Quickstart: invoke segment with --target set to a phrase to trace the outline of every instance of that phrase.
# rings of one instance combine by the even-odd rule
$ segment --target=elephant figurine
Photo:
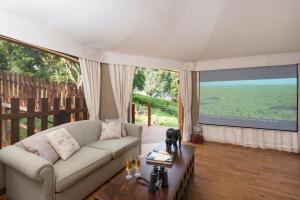
[[[166,148],[167,152],[171,152],[172,146],[173,145],[175,151],[179,150],[178,149],[177,141],[179,141],[179,148],[181,148],[181,133],[180,129],[169,128],[166,132],[166,138],[165,142],[166,144]]]

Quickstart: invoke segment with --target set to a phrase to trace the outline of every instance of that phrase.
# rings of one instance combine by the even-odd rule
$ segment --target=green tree
[[[0,40],[0,70],[5,70],[13,73],[31,76],[44,79],[58,81],[56,82],[64,83],[73,84],[80,88],[82,82],[81,80],[79,64],[56,55],[43,51],[32,48],[27,46],[21,45],[3,40]]]
[[[159,86],[157,73],[158,70],[154,69],[155,70],[147,69],[145,71],[146,80],[145,85],[145,91],[148,96],[158,97],[157,96],[157,91]]]
[[[145,76],[145,70],[143,68],[137,67],[135,71],[133,83],[133,90],[137,91],[137,90],[141,91],[144,90],[145,86],[146,77]]]
[[[5,49],[1,48],[1,46],[0,47],[0,70],[7,70],[8,68],[8,63],[6,55]],[[1,42],[0,44],[1,45]]]
[[[164,70],[150,69],[139,68],[139,69],[138,73],[137,70],[134,78],[138,80],[140,80],[140,84],[143,85],[143,89],[138,90],[143,91],[149,96],[161,98],[170,98],[174,101],[176,102],[177,101],[178,91],[178,74],[175,72],[168,71]],[[137,76],[141,76],[140,73],[143,73],[143,79]],[[137,88],[135,85],[133,88]]]

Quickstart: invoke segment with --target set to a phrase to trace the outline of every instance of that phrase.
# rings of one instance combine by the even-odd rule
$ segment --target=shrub
[[[150,104],[153,109],[157,109],[161,111],[162,112],[169,114],[167,115],[172,115],[176,116],[177,114],[177,103],[171,100],[162,99],[160,98],[156,98],[139,94],[135,93],[133,93],[132,98],[134,103],[137,104],[138,107],[140,103],[142,105],[146,105]]]

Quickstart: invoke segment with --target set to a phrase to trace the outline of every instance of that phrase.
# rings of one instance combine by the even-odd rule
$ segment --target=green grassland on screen
[[[208,115],[225,117],[246,118],[268,120],[288,120],[295,121],[297,118],[297,86],[291,85],[274,86],[252,85],[247,85],[243,86],[222,86],[204,87],[200,87],[200,115]]]

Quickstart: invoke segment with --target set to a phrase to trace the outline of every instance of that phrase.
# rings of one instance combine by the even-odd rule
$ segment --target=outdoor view
[[[177,127],[178,122],[177,115],[178,86],[178,73],[164,70],[157,70],[141,68],[136,68],[135,75],[133,83],[133,90],[132,99],[136,106],[136,123],[147,124],[148,109],[147,107],[150,103],[151,107],[151,112],[152,124],[157,125],[172,127]]]
[[[6,80],[1,80],[1,94],[2,102],[9,106],[10,97],[21,97],[23,95],[30,93],[30,88],[23,88],[25,91],[21,91],[20,84],[25,84],[24,80],[28,80],[27,78],[32,77],[32,81],[37,84],[36,87],[41,89],[41,91],[45,90],[45,85],[42,84],[42,81],[47,81],[48,89],[54,88],[54,85],[58,87],[62,86],[65,91],[64,95],[72,95],[71,91],[66,90],[66,86],[70,86],[74,87],[73,91],[80,88],[82,83],[80,73],[80,69],[78,64],[62,57],[26,46],[4,40],[0,40],[0,70],[2,77],[5,73]],[[11,131],[11,123],[8,123],[8,120],[4,120],[2,127],[3,136],[2,141],[6,141],[6,137],[9,143],[10,138],[8,135]],[[23,117],[20,121],[20,138],[22,139],[26,137],[27,127],[27,119]],[[35,120],[35,127],[36,131],[39,131],[41,127],[41,118],[36,117]],[[49,128],[53,126],[53,116],[48,116],[48,126]],[[7,113],[11,112],[8,106],[1,110]],[[45,97],[45,94],[39,93],[40,97]],[[8,97],[6,102],[4,98],[4,94]],[[8,86],[4,89],[4,83]],[[54,84],[50,84],[51,80]]]
[[[25,75],[38,78],[45,80],[55,81],[59,83],[72,84],[76,86],[76,87],[80,87],[82,83],[81,79],[80,72],[79,64],[71,61],[62,57],[26,46],[3,40],[0,39],[0,70],[9,72],[14,73],[18,75]]]
[[[297,112],[297,78],[281,78],[279,79],[242,80],[226,81],[200,82],[200,119],[203,122],[213,122],[228,125],[235,125],[249,127],[267,128],[289,130],[296,130]]]
[[[32,94],[36,100],[36,105],[35,110],[41,109],[39,99],[43,97],[51,97],[47,99],[59,98],[64,99],[60,105],[64,108],[66,98],[72,97],[72,109],[75,105],[74,98],[81,98],[81,107],[82,103],[83,95],[81,86],[82,82],[79,64],[63,57],[24,45],[4,40],[0,40],[0,74],[1,78],[0,86],[2,103],[7,106],[2,108],[2,113],[11,113],[10,105],[12,96],[20,99],[21,112],[26,112],[27,100]],[[136,106],[136,123],[146,125],[148,121],[148,105],[151,105],[151,124],[172,127],[177,127],[177,108],[178,80],[177,73],[163,70],[153,70],[141,68],[137,68],[134,76],[132,99]],[[2,143],[10,143],[11,124],[9,120],[3,120],[2,133]],[[20,118],[20,139],[27,137],[28,126],[27,118]],[[37,132],[41,130],[42,119],[35,116],[34,121],[35,126],[34,131]],[[47,116],[47,128],[53,127],[53,115]],[[48,101],[50,109],[53,109],[53,102]],[[74,120],[75,114],[71,114],[72,120]],[[32,87],[36,87],[34,93]],[[27,84],[31,84],[30,86],[26,87]]]

